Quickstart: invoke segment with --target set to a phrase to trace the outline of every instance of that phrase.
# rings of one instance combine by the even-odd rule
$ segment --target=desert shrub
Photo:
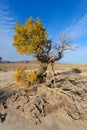
[[[38,82],[38,80],[37,76],[35,72],[29,72],[25,70],[27,69],[23,68],[18,68],[15,73],[14,75],[14,79],[16,82],[17,83],[22,87],[27,88],[32,84],[34,84]]]
[[[81,73],[81,70],[77,68],[73,68],[72,71],[74,71],[76,73]]]

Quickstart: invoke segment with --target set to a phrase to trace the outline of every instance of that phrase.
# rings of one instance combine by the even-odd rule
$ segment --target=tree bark
[[[54,86],[55,88],[55,82],[56,84],[55,77],[55,72],[54,67],[54,63],[51,63],[52,70],[53,76],[53,80]]]
[[[42,75],[46,72],[47,68],[47,64],[41,64],[39,68],[36,72],[37,76],[41,76]]]

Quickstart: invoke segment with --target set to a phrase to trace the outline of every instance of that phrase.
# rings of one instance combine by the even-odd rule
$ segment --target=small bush
[[[74,71],[76,73],[81,73],[81,70],[77,68],[73,68],[72,71]]]
[[[22,87],[27,88],[32,84],[34,84],[38,82],[38,80],[37,76],[35,72],[27,72],[25,68],[21,68],[17,69],[14,75],[14,79],[16,82],[17,83]]]

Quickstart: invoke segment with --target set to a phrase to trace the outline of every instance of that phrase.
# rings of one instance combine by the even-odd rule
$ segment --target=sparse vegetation
[[[76,73],[81,73],[81,70],[77,68],[73,68],[72,71],[74,71]]]
[[[14,79],[16,82],[17,83],[22,87],[24,88],[28,88],[29,86],[34,84],[38,82],[38,80],[37,76],[35,72],[28,72],[24,69],[26,68],[18,68],[15,73],[14,75]]]

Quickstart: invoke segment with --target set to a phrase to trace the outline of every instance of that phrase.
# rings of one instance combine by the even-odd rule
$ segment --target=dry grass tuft
[[[24,67],[22,68],[18,68],[15,73],[14,75],[14,79],[18,85],[19,84],[21,87],[25,88],[27,88],[32,84],[34,84],[38,82],[38,80],[37,76],[35,72],[27,72],[25,68]]]
[[[81,73],[81,70],[77,68],[73,68],[72,71],[74,71],[76,73]]]

